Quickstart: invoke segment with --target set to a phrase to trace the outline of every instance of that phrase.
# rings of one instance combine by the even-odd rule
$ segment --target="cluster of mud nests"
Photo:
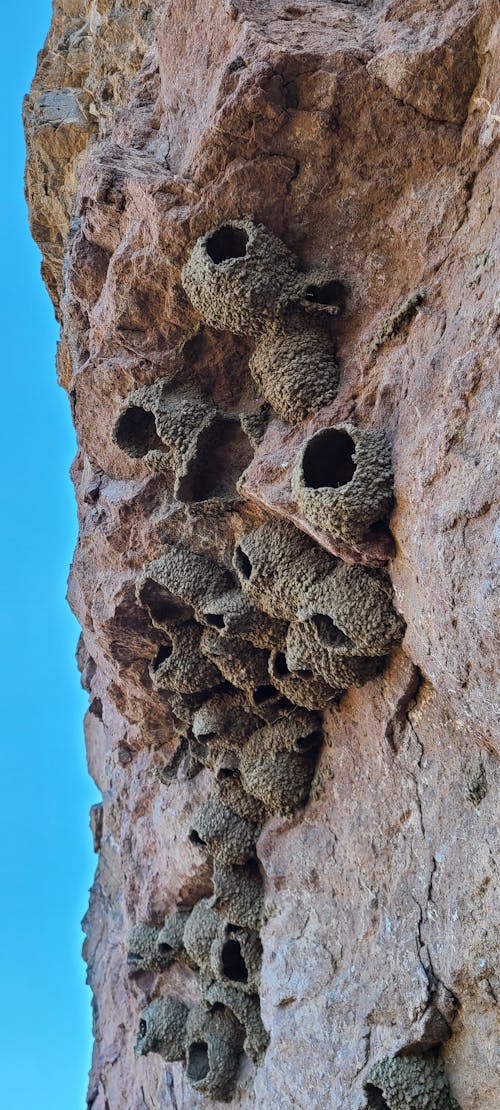
[[[178,960],[193,970],[199,983],[199,1004],[189,1007],[179,998],[157,997],[141,1012],[136,1054],[158,1053],[167,1061],[184,1061],[189,1084],[206,1095],[221,1100],[232,1098],[243,1052],[258,1065],[269,1041],[261,1019],[259,993],[264,892],[255,845],[268,818],[292,815],[307,802],[323,740],[322,711],[349,687],[362,685],[378,673],[404,634],[404,622],[393,607],[391,583],[386,571],[346,563],[326,551],[288,520],[270,517],[263,524],[239,535],[227,566],[181,542],[165,543],[158,558],[144,566],[136,585],[137,599],[162,639],[149,667],[153,687],[166,692],[179,729],[179,749],[164,774],[174,776],[181,754],[188,758],[192,774],[205,767],[211,772],[211,797],[193,814],[189,837],[212,861],[213,895],[168,916],[162,928],[140,922],[130,932],[128,960],[131,973],[162,971]],[[183,270],[183,285],[204,326],[246,337],[252,346],[249,368],[264,407],[292,425],[333,401],[339,373],[332,350],[331,318],[343,308],[344,289],[332,272],[302,272],[287,247],[265,228],[247,218],[227,223],[198,240]],[[126,398],[114,430],[115,443],[127,454],[172,481],[175,502],[193,506],[238,498],[238,479],[251,460],[258,437],[258,420],[238,411],[224,413],[190,373],[140,388]],[[347,541],[363,538],[391,513],[393,480],[390,447],[384,431],[339,424],[307,436],[293,468],[292,490],[305,520]],[[430,1053],[384,1060],[371,1071],[365,1084],[368,1106],[396,1110],[451,1110],[455,1107],[438,1057]]]

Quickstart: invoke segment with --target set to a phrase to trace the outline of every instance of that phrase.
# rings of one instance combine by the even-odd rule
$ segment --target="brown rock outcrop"
[[[77,658],[91,700],[85,723],[89,769],[104,798],[91,817],[98,864],[86,925],[85,951],[94,998],[94,1050],[87,1106],[93,1110],[162,1110],[220,1104],[189,1086],[181,1063],[134,1053],[140,1013],[158,996],[181,998],[190,1009],[192,1029],[204,1028],[199,982],[187,961],[128,977],[126,933],[142,920],[160,930],[167,915],[216,894],[225,909],[241,890],[226,860],[215,868],[190,833],[194,815],[211,794],[213,774],[234,770],[231,761],[203,767],[199,693],[170,678],[164,621],[189,619],[193,637],[225,611],[221,602],[205,611],[194,595],[172,616],[172,597],[153,589],[143,605],[135,587],[146,565],[177,543],[232,573],[234,545],[268,520],[288,518],[327,552],[394,590],[394,605],[406,624],[405,637],[370,682],[326,700],[310,798],[300,810],[272,818],[261,800],[255,868],[264,881],[264,901],[249,926],[262,940],[261,1011],[270,1046],[241,1058],[233,1106],[266,1110],[368,1110],[372,1096],[364,1085],[379,1061],[440,1046],[452,1096],[463,1110],[497,1110],[500,1084],[495,1062],[498,1022],[497,804],[499,736],[495,687],[495,419],[498,316],[494,275],[499,108],[494,99],[499,37],[494,0],[376,0],[372,2],[257,0],[55,0],[53,22],[25,108],[28,151],[27,188],[33,233],[44,254],[43,273],[62,324],[58,376],[68,391],[80,447],[73,467],[80,529],[69,585],[69,599],[83,629]],[[257,338],[204,324],[184,289],[182,271],[197,240],[213,228],[248,217],[266,227],[294,254],[300,273],[329,271],[345,292],[344,305],[324,323],[340,378],[334,400],[301,425],[287,425],[266,406],[249,369]],[[292,470],[306,433],[333,424],[385,430],[392,448],[395,511],[376,536],[349,544],[307,522],[292,491]],[[160,378],[218,421],[204,464],[183,487],[170,466],[146,467],[144,445],[164,451],[146,423],[137,457],[123,451],[113,430],[130,394],[143,398]],[[256,669],[276,636],[275,653],[286,660],[282,614],[267,615],[257,644],[258,612],[231,593],[231,611],[252,644]],[[232,695],[235,715],[246,712],[242,744],[267,725],[258,702],[248,708],[245,680]],[[217,635],[203,632],[208,672],[228,694]],[[231,777],[222,776],[221,795],[230,808]],[[241,1042],[240,1018],[231,1010],[235,1045]],[[172,458],[185,460],[174,427]]]

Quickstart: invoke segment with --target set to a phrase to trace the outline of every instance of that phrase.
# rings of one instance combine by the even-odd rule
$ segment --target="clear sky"
[[[88,825],[88,808],[97,798],[85,768],[82,719],[88,699],[80,688],[74,653],[79,630],[65,602],[66,578],[76,535],[76,514],[68,470],[76,448],[67,398],[56,382],[54,361],[57,330],[51,305],[39,276],[40,256],[29,235],[22,183],[24,147],[21,125],[21,101],[33,74],[37,53],[50,23],[50,0],[24,0],[4,6],[2,17],[4,49],[1,71],[0,286],[2,353],[2,410],[0,508],[1,713],[0,843],[0,1103],[5,1110],[83,1110],[91,1049],[90,997],[80,956],[82,937],[80,926],[95,865]]]

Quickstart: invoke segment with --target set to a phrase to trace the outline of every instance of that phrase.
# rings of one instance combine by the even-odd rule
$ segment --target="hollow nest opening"
[[[235,874],[241,877],[247,877],[250,879],[261,878],[260,868],[257,859],[249,859],[243,864],[235,864],[232,869]]]
[[[214,731],[207,731],[209,732],[200,733],[196,736],[196,740],[203,745],[207,745],[216,740],[217,738],[217,733]]]
[[[365,1090],[367,1097],[367,1107],[371,1110],[390,1110],[390,1107],[384,1098],[381,1089],[370,1084],[365,1085]]]
[[[147,609],[153,621],[161,625],[172,621],[185,620],[194,616],[194,610],[189,606],[185,604],[178,599],[174,599],[171,593],[153,579],[146,579],[140,590],[140,604]]]
[[[223,226],[213,233],[206,241],[206,250],[209,257],[216,265],[238,258],[245,257],[248,241],[248,233],[242,228],[229,224]]]
[[[308,752],[321,745],[323,738],[323,732],[319,729],[311,732],[303,737],[299,737],[296,743],[297,750],[304,752]]]
[[[234,559],[236,568],[246,580],[250,579],[253,569],[252,564],[249,558],[240,546],[236,546]]]
[[[248,983],[248,970],[241,951],[240,943],[235,939],[229,939],[223,944],[221,956],[222,969],[225,976],[232,981],[243,983]]]
[[[290,675],[290,672],[287,664],[286,657],[284,652],[278,652],[274,658],[273,669],[274,675],[279,678],[284,678]]]
[[[295,669],[291,671],[288,666],[285,653],[283,652],[277,652],[272,663],[272,676],[278,679],[287,679],[285,678],[295,679],[310,680],[314,678],[312,670],[308,669]]]
[[[191,1081],[198,1082],[206,1078],[210,1069],[208,1050],[208,1044],[204,1041],[197,1041],[192,1043],[188,1046],[187,1061],[187,1076]]]
[[[221,614],[205,613],[204,618],[207,624],[211,627],[218,629],[225,629],[225,617]]]
[[[352,647],[351,641],[334,622],[330,617],[324,614],[317,614],[312,617],[312,621],[318,633],[318,637],[322,645],[333,648]]]
[[[218,769],[216,776],[217,781],[221,782],[231,780],[235,781],[239,781],[240,776],[237,768],[235,767],[223,766]]]
[[[254,704],[258,705],[262,704],[280,695],[275,687],[271,684],[265,684],[255,688],[253,695]]]
[[[237,482],[252,460],[253,454],[251,444],[238,418],[218,416],[199,438],[196,453],[190,463],[186,475],[179,481],[178,494],[179,500],[188,503],[202,502],[213,499],[231,499],[237,497]]]
[[[336,308],[340,311],[343,307],[345,302],[345,286],[339,281],[331,280],[323,283],[312,283],[307,286],[304,291],[304,297],[308,302],[322,306]]]
[[[116,424],[115,435],[117,445],[131,457],[142,458],[151,451],[156,450],[165,451],[165,445],[158,434],[154,414],[149,411],[138,406],[130,406],[122,415]]]
[[[191,829],[188,834],[188,838],[190,842],[200,847],[206,847],[206,842],[201,838],[199,834],[195,829]]]
[[[153,672],[157,672],[164,662],[171,658],[173,651],[173,647],[172,643],[167,643],[160,646],[158,651],[151,665]]]
[[[303,476],[306,487],[311,489],[328,488],[336,489],[348,484],[354,476],[356,469],[356,465],[354,460],[355,444],[351,436],[345,430],[331,429],[326,429],[313,436],[304,449],[302,465]]]

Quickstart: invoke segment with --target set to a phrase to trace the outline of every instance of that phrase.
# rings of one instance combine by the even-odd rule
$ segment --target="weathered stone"
[[[91,1110],[195,1110],[203,1096],[189,1087],[181,1061],[170,1066],[156,1053],[133,1057],[140,1014],[153,995],[201,1006],[194,970],[176,961],[141,985],[126,975],[126,935],[137,921],[160,931],[166,916],[214,897],[246,919],[235,924],[260,929],[263,948],[260,998],[244,1011],[219,983],[206,989],[206,1006],[227,1006],[236,1024],[228,1085],[238,1109],[366,1110],[364,1082],[377,1062],[439,1046],[452,1095],[463,1110],[497,1108],[498,923],[494,897],[497,838],[498,723],[495,696],[495,443],[498,308],[493,267],[498,119],[495,84],[497,37],[494,0],[381,0],[376,4],[305,0],[199,0],[194,18],[191,0],[56,0],[53,22],[25,108],[28,148],[27,187],[33,233],[44,255],[43,273],[63,324],[57,372],[69,395],[80,447],[73,468],[80,528],[68,593],[85,636],[79,655],[90,703],[86,731],[90,769],[103,795],[102,813],[93,818],[99,862],[86,923],[85,953],[95,999],[93,1060],[88,1099]],[[219,706],[205,705],[204,694],[155,689],[148,669],[164,644],[164,629],[136,599],[135,584],[145,568],[176,543],[228,571],[240,540],[279,515],[309,534],[321,555],[388,571],[405,638],[370,681],[329,702],[322,723],[324,738],[305,810],[267,821],[257,843],[258,909],[254,919],[237,882],[188,839],[194,813],[213,793],[213,772],[182,753],[171,777],[161,776],[181,741],[188,746],[195,717],[207,751],[214,720],[233,756],[258,728],[238,692],[224,689]],[[248,367],[257,338],[204,325],[182,286],[182,272],[196,243],[212,229],[249,217],[279,241],[311,288],[301,309],[314,322],[321,272],[332,274],[334,304],[325,325],[340,377],[334,402],[290,429],[268,408]],[[393,452],[394,505],[389,532],[348,544],[309,523],[292,496],[291,475],[305,437],[333,423],[386,432]],[[112,430],[129,394],[177,376],[226,420],[229,484],[221,449],[203,488],[215,495],[174,497],[174,473],[150,471],[113,442]],[[195,588],[196,620],[245,639],[262,651],[285,652],[288,618],[272,612],[259,630],[258,607],[244,606],[232,574],[207,598]],[[217,787],[227,809],[251,803],[231,776]],[[197,1037],[207,1010],[192,1018]],[[252,1064],[240,1058],[244,1036]],[[248,466],[246,438],[256,453]]]

